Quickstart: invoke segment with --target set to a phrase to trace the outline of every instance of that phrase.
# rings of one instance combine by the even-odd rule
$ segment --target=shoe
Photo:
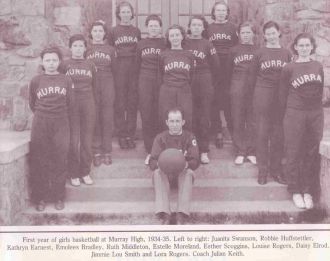
[[[312,209],[314,206],[312,196],[308,193],[304,193],[303,197],[306,209]]]
[[[257,164],[256,156],[254,156],[251,155],[246,157],[253,165],[255,165]]]
[[[296,194],[293,194],[292,201],[293,199],[294,204],[297,208],[302,209],[306,208],[304,200],[302,194],[298,193],[294,193]]]
[[[101,165],[103,161],[102,156],[101,154],[95,154],[93,158],[93,163],[95,167],[97,167]]]
[[[129,137],[128,138],[127,136],[126,141],[128,145],[128,148],[131,149],[137,148],[136,147],[136,145],[133,138]]]
[[[64,208],[64,202],[62,200],[58,200],[55,204],[54,206],[56,210],[63,210]]]
[[[145,159],[144,163],[145,165],[149,165],[150,157],[151,159],[151,154],[148,154]]]
[[[277,174],[279,175],[274,175],[272,176],[275,182],[276,182],[280,184],[286,185],[287,183],[285,179],[282,174]]]
[[[80,186],[80,179],[78,178],[71,178],[71,185],[76,187]]]
[[[186,223],[189,216],[186,214],[181,212],[177,212],[179,213],[176,213],[176,224],[181,225],[187,224]]]
[[[259,172],[258,179],[258,184],[263,185],[267,184],[267,175],[261,174]]]
[[[210,160],[208,156],[208,153],[204,152],[205,153],[201,153],[200,160],[202,164],[206,164],[210,163]]]
[[[244,156],[237,156],[234,162],[236,165],[242,165],[244,162]]]
[[[83,182],[87,185],[92,185],[94,183],[91,177],[89,176],[91,175],[87,175],[83,177],[82,178]]]
[[[223,137],[221,136],[217,136],[215,140],[215,144],[216,148],[220,149],[223,148],[224,144],[223,143]]]
[[[157,218],[160,220],[162,225],[170,225],[170,223],[171,215],[165,212],[160,212],[156,214]]]
[[[46,204],[44,200],[40,200],[36,206],[36,210],[40,212],[44,211],[46,206]]]
[[[169,213],[164,213],[164,214],[162,218],[162,225],[170,225],[170,221],[171,215],[167,214]]]
[[[111,165],[112,163],[112,161],[111,154],[108,153],[104,155],[103,159],[103,163],[106,165]]]
[[[119,138],[118,143],[119,141],[119,145],[121,149],[128,149],[129,148],[128,145],[127,140],[124,138]]]

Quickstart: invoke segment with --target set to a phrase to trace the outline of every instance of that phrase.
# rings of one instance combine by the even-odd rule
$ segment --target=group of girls
[[[41,56],[45,73],[32,79],[30,89],[30,105],[35,114],[32,127],[31,156],[33,198],[39,211],[44,211],[46,200],[55,200],[56,209],[63,209],[65,178],[69,174],[72,186],[79,186],[81,181],[87,184],[94,184],[89,174],[92,162],[95,166],[111,164],[112,136],[116,127],[119,145],[122,149],[133,149],[136,145],[134,141],[138,108],[141,114],[144,145],[147,153],[145,164],[149,162],[153,140],[158,133],[166,128],[165,123],[167,112],[174,107],[181,107],[185,120],[185,127],[196,135],[200,150],[200,162],[206,164],[210,162],[208,155],[211,134],[215,136],[215,146],[221,148],[223,144],[220,110],[224,111],[225,120],[232,135],[236,153],[235,164],[242,164],[245,158],[259,167],[258,184],[267,184],[268,173],[279,183],[287,183],[296,206],[309,208],[313,207],[311,188],[314,162],[318,154],[318,145],[322,136],[323,117],[322,104],[323,76],[322,65],[310,58],[316,47],[314,38],[307,33],[298,35],[293,44],[293,52],[297,57],[293,62],[291,52],[280,45],[280,29],[277,23],[270,21],[263,26],[263,34],[266,44],[258,49],[254,43],[255,29],[250,22],[243,23],[237,28],[228,21],[229,9],[225,2],[216,2],[211,11],[213,22],[210,26],[202,16],[191,16],[188,26],[188,36],[180,25],[171,25],[163,38],[161,34],[162,20],[156,15],[148,16],[145,23],[148,34],[147,38],[141,40],[141,31],[130,23],[135,13],[129,2],[122,2],[115,8],[119,24],[108,31],[104,22],[98,21],[92,24],[90,30],[91,44],[87,46],[87,41],[82,34],[73,35],[69,41],[71,58],[61,62],[61,53],[55,48],[45,49]],[[285,146],[286,172],[282,170],[283,147]],[[300,166],[303,161],[305,165],[303,174]],[[283,135],[283,116],[284,120],[284,140]],[[56,141],[62,137],[62,142]]]

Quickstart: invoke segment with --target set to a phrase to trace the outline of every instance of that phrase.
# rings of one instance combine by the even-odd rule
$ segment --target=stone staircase
[[[115,141],[113,145],[113,164],[109,166],[104,165],[92,169],[92,175],[96,184],[89,186],[83,184],[79,187],[74,187],[67,183],[66,190],[66,208],[62,211],[57,211],[51,206],[47,206],[46,211],[42,213],[35,211],[32,205],[23,213],[24,218],[36,219],[50,215],[54,218],[69,217],[75,215],[87,215],[91,218],[103,216],[112,216],[113,220],[118,217],[114,224],[130,224],[130,219],[134,220],[135,216],[143,216],[147,224],[157,224],[153,211],[153,202],[154,198],[152,182],[152,173],[144,163],[145,154],[142,142],[138,141],[136,150],[125,151],[120,149]],[[290,196],[284,186],[272,181],[263,186],[258,185],[256,179],[258,169],[249,162],[237,167],[233,162],[233,155],[232,146],[227,143],[223,149],[216,149],[212,144],[210,154],[211,164],[200,166],[196,172],[196,177],[193,190],[191,210],[195,215],[213,215],[220,214],[233,215],[237,214],[241,215],[248,214],[267,213],[297,215],[300,211],[293,206]],[[171,199],[175,210],[176,195],[174,191]],[[132,223],[139,224],[139,219]],[[121,220],[125,217],[125,222]]]

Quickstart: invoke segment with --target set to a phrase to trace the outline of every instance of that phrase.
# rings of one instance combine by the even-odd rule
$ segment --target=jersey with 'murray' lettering
[[[321,63],[317,61],[311,61],[307,62],[292,62],[286,65],[283,69],[281,74],[280,89],[280,99],[282,107],[286,107],[291,108],[302,110],[307,110],[314,109],[322,107],[322,97],[324,82],[324,75],[323,68]]]
[[[281,72],[283,68],[287,63],[291,61],[292,56],[288,49],[282,48],[270,48],[262,47],[256,51],[254,56],[251,62],[251,66],[249,68],[249,86],[253,89],[254,87],[269,88],[279,88],[279,80]]]
[[[195,57],[196,61],[196,66],[195,71],[196,73],[211,72],[213,76],[213,79],[216,79],[219,73],[219,62],[217,54],[215,49],[212,43],[205,39],[193,39],[189,38],[185,40],[183,48],[192,52]]]
[[[183,87],[189,85],[193,79],[195,63],[196,63],[194,56],[190,51],[186,50],[171,50],[167,49],[162,52],[161,51],[159,67],[160,65],[161,79],[162,83],[168,86],[173,87]]]
[[[140,30],[136,27],[132,25],[118,25],[110,29],[108,38],[109,44],[115,47],[117,52],[118,57],[126,56],[125,57],[135,56],[136,54],[137,43],[141,40],[141,34]]]
[[[115,48],[106,44],[93,44],[87,49],[86,54],[86,59],[92,61],[95,65],[98,71],[103,71],[114,72],[115,65],[116,59],[116,53]]]
[[[136,61],[137,69],[137,73],[141,73],[156,74],[158,70],[158,66],[160,54],[160,52],[166,48],[166,43],[164,38],[146,38],[138,42],[137,48]]]
[[[229,22],[225,22],[227,23],[211,23],[208,27],[207,32],[209,41],[213,44],[216,49],[218,56],[227,55],[229,49],[230,48],[238,43],[238,37],[236,31],[236,27],[233,23]]]
[[[74,82],[75,88],[75,92],[93,92],[94,90],[95,83],[96,77],[95,78],[96,69],[95,65],[90,61],[88,61],[84,59],[72,59],[72,58],[62,62],[60,66],[60,72],[61,72],[71,77],[72,81]]]
[[[31,109],[36,115],[40,115],[53,118],[62,117],[68,114],[72,105],[73,107],[73,100],[74,95],[73,90],[74,87],[72,81],[68,76],[61,74],[51,75],[45,74],[34,76],[29,85],[29,105]]]
[[[251,63],[252,59],[257,48],[255,45],[247,44],[238,44],[230,49],[229,54],[226,72],[227,71],[228,74],[228,78],[231,79],[240,79],[244,80],[248,74],[249,67]]]

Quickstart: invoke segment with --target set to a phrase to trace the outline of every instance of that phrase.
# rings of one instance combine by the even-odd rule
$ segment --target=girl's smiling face
[[[80,40],[77,40],[73,42],[70,49],[71,49],[72,57],[73,58],[77,59],[81,59],[84,58],[84,54],[86,50],[86,47],[84,41]]]
[[[132,16],[132,12],[129,6],[123,5],[125,6],[120,7],[120,10],[119,15],[121,23],[128,24],[130,23]]]
[[[254,34],[250,26],[243,26],[240,31],[239,34],[240,39],[242,44],[253,44],[253,38]]]
[[[222,4],[217,4],[219,5],[216,5],[214,9],[214,13],[215,21],[220,22],[225,22],[227,19],[228,11],[227,6]]]
[[[46,74],[57,74],[58,72],[58,68],[60,61],[60,60],[57,53],[45,53],[42,59],[42,65],[44,69]]]
[[[160,36],[161,32],[161,27],[159,23],[159,21],[155,20],[151,20],[148,22],[147,29],[149,36],[150,37],[154,38]]]
[[[265,29],[264,36],[266,40],[266,42],[270,44],[271,45],[275,45],[279,43],[280,36],[280,32],[274,27],[270,27],[270,28]]]
[[[104,29],[102,25],[97,25],[93,26],[93,27],[91,31],[91,34],[93,43],[103,43],[104,37],[105,37],[105,33]]]
[[[203,21],[199,19],[192,19],[190,24],[190,28],[189,28],[191,32],[191,35],[194,37],[200,37],[202,36],[202,32],[203,32],[205,28],[204,27]]]
[[[300,38],[295,46],[294,44],[294,48],[297,52],[299,57],[306,58],[310,56],[313,49],[313,46],[310,39],[308,38],[301,38],[301,40]]]
[[[175,47],[181,47],[182,39],[183,41],[183,36],[180,30],[181,29],[173,28],[175,29],[170,29],[168,35],[168,39],[170,43],[172,48]]]

